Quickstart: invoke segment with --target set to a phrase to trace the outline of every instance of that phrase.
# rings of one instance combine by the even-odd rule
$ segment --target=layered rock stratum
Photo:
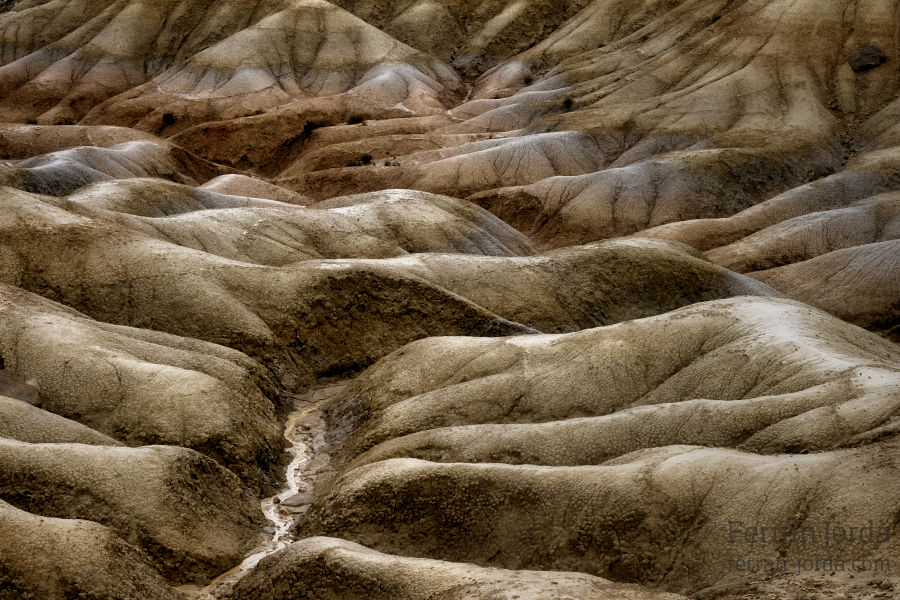
[[[900,19],[896,0],[249,0],[2,0],[0,18],[0,599],[390,599],[869,600],[900,595]]]

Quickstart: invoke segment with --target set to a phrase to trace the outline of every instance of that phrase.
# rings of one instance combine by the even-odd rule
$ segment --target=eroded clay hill
[[[895,0],[402,0],[15,0],[0,2],[0,598],[274,599],[737,599],[870,600],[900,594],[900,440],[900,44]],[[302,481],[285,484],[286,434],[303,432]],[[754,526],[816,532],[820,543],[750,538]],[[798,569],[824,555],[860,561],[868,569]],[[734,559],[783,559],[779,572],[735,567]],[[287,488],[288,521],[270,521],[281,509],[265,498]],[[854,527],[857,536],[821,545],[833,526]]]

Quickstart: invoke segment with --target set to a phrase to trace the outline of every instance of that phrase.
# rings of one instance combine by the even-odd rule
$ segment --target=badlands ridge
[[[699,600],[894,598],[900,591],[900,3],[894,0],[160,0],[3,0],[0,14],[0,599],[558,599]]]

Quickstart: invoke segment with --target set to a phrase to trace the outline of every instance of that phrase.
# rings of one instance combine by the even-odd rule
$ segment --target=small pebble
[[[290,497],[281,502],[285,506],[293,507],[310,504],[314,502],[315,498],[314,494],[307,492],[301,492]]]

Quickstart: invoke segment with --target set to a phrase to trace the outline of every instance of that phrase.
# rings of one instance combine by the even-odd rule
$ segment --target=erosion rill
[[[291,545],[295,540],[295,526],[314,501],[316,482],[327,476],[329,462],[328,447],[320,406],[346,388],[346,383],[332,383],[318,387],[301,396],[295,396],[293,410],[287,415],[284,437],[288,444],[289,461],[285,469],[284,486],[278,493],[261,501],[261,508],[269,524],[263,527],[264,541],[250,552],[240,563],[216,577],[207,585],[184,585],[178,589],[186,595],[204,600],[224,596],[239,579],[255,568],[263,558]]]
[[[900,0],[399,0],[0,0],[0,599],[194,600],[382,599],[875,600],[900,593]]]

